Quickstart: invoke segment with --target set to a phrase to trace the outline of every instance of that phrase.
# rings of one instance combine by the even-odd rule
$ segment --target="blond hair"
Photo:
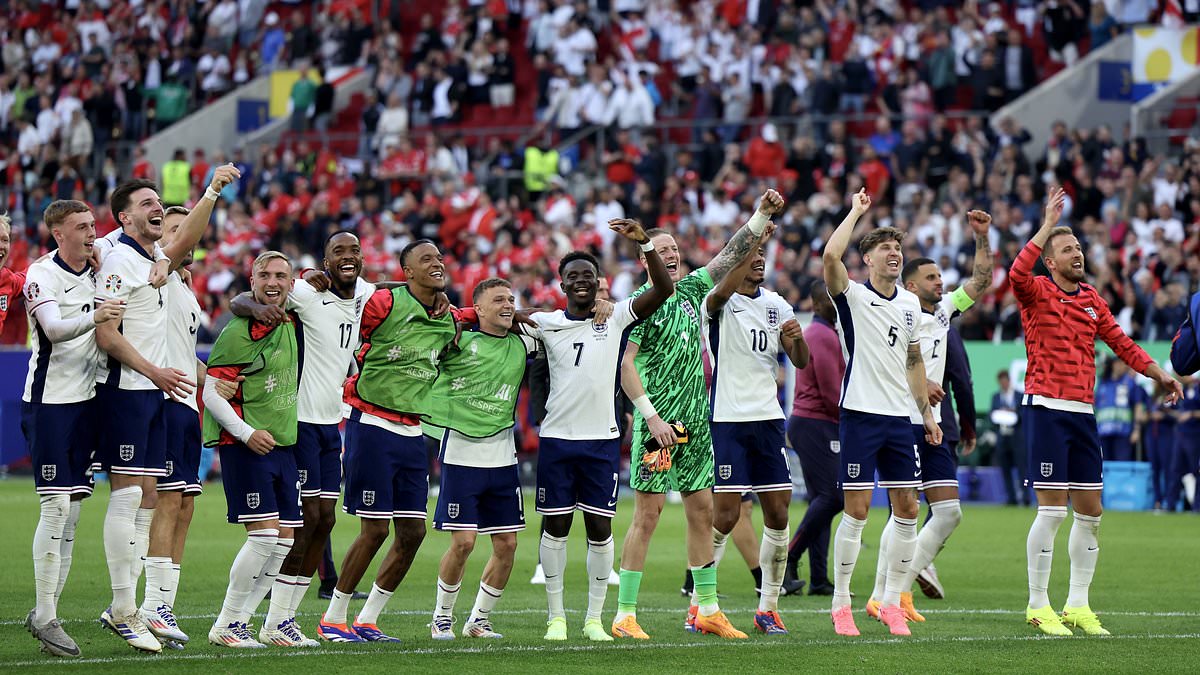
[[[11,236],[11,218],[5,213],[0,215],[0,230],[3,230],[7,234]]]
[[[282,260],[289,266],[289,272],[292,268],[292,264],[289,258],[284,254],[278,251],[268,250],[258,255],[254,261],[253,266],[253,270],[257,272],[265,267],[272,260]]]
[[[68,216],[77,213],[87,213],[91,211],[89,205],[81,201],[75,200],[56,200],[49,204],[43,212],[43,220],[48,228],[52,228],[56,227],[64,222]]]

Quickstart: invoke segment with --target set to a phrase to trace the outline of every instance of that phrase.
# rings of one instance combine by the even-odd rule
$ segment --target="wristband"
[[[658,415],[658,414],[647,395],[643,394],[642,396],[632,400],[632,402],[636,409],[642,414],[643,418],[647,420]]]
[[[754,236],[761,236],[769,220],[769,218],[760,211],[756,211],[747,224],[747,226]]]
[[[216,202],[220,194],[219,192],[214,190],[210,185],[206,190],[204,198],[214,202]]]
[[[640,244],[640,249],[644,252],[649,252],[653,251],[655,247],[652,242],[652,241],[648,240],[645,242]]]

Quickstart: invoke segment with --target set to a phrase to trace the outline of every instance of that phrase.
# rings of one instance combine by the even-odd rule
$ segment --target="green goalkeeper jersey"
[[[707,269],[703,267],[692,272],[675,284],[675,292],[655,313],[637,325],[630,334],[629,341],[639,346],[635,361],[645,391],[662,419],[666,421],[681,420],[690,428],[706,423],[709,417],[707,396],[702,357],[701,313],[702,303],[714,285]],[[635,411],[635,427],[645,431],[645,422],[640,413]],[[634,293],[635,298],[649,288],[648,283]]]

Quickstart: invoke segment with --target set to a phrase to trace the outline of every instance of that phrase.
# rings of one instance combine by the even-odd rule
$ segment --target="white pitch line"
[[[952,608],[948,609],[932,609],[918,608],[922,614],[935,615],[979,615],[1024,616],[1025,610]],[[1151,611],[1100,611],[1099,616],[1171,618],[1191,618],[1200,617],[1200,612],[1178,611],[1155,612]],[[831,610],[823,608],[778,609],[780,615],[827,615]],[[496,616],[513,615],[528,615],[545,614],[546,610],[539,608],[515,608],[496,611]],[[683,606],[679,608],[649,607],[638,608],[638,614],[685,614]],[[386,616],[419,616],[432,615],[429,610],[385,610],[381,613]],[[177,620],[189,621],[196,620],[215,620],[218,614],[177,615]],[[727,613],[753,613],[757,607],[739,608],[724,608]],[[0,626],[23,626],[25,620],[0,620]],[[322,612],[299,612],[297,617],[318,617]],[[64,624],[85,623],[92,623],[87,619],[66,619]],[[582,614],[585,610],[577,609],[566,609],[567,614]]]
[[[398,649],[383,651],[353,647],[334,649],[325,647],[284,651],[276,649],[260,650],[228,650],[220,653],[218,658],[303,658],[329,655],[378,657],[382,655],[501,654],[618,651],[687,648],[706,645],[702,642],[637,642],[621,641],[604,645],[578,644],[553,645],[498,645],[494,641],[483,647]],[[760,649],[784,647],[800,647],[961,643],[1053,641],[1072,639],[1037,635],[1019,636],[960,636],[893,638],[828,638],[805,640],[757,640],[712,642],[723,648]],[[29,667],[53,664],[62,666],[121,663],[147,663],[156,656],[131,654],[117,657],[30,660],[0,663],[7,667]],[[1200,633],[1154,633],[1107,636],[1096,638],[1076,638],[1092,640],[1198,639]],[[209,652],[161,656],[169,661],[184,660],[210,660],[217,656]]]

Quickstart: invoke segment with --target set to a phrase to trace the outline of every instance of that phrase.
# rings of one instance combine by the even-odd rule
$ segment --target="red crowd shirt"
[[[1034,266],[1043,250],[1031,241],[1020,252],[1010,270],[1010,283],[1020,308],[1028,359],[1024,393],[1058,401],[1085,404],[1089,409],[1094,400],[1095,378],[1095,341],[1099,337],[1124,361],[1137,372],[1144,374],[1153,361],[1118,325],[1105,301],[1094,287],[1083,283],[1076,292],[1070,293],[1059,287],[1049,276],[1033,276]],[[1052,401],[1046,407],[1059,407]]]

